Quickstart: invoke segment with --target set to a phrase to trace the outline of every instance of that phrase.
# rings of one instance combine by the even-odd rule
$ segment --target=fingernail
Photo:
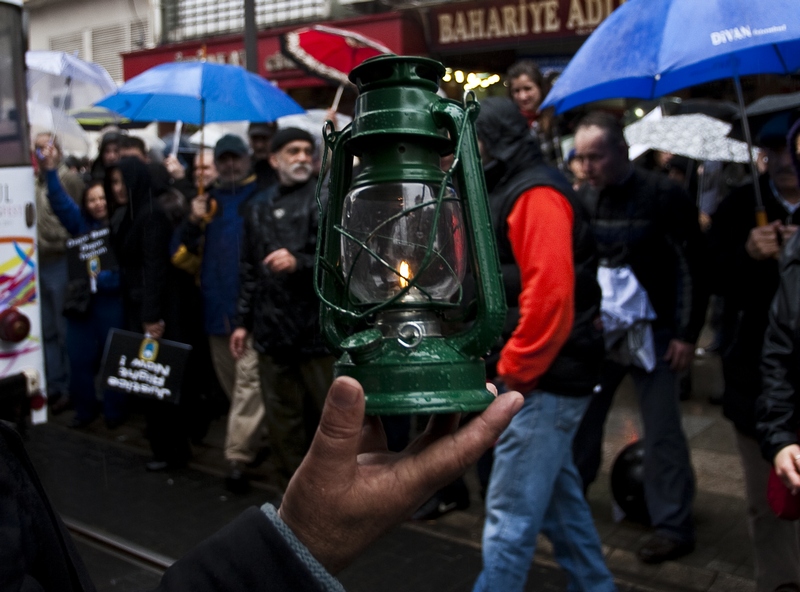
[[[334,385],[329,394],[333,403],[340,408],[346,408],[353,407],[358,402],[359,394],[359,387],[352,379],[342,378],[338,378],[334,381]]]
[[[508,398],[514,398],[510,405],[513,412],[515,414],[520,410],[524,403],[524,397],[519,392],[515,391],[510,391],[500,396],[505,396]]]

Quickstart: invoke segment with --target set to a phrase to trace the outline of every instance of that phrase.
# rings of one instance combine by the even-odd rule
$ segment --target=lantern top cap
[[[446,73],[444,65],[433,59],[414,56],[381,55],[368,59],[352,70],[349,76],[350,81],[357,86],[360,93],[376,88],[380,88],[388,86],[420,86],[434,92],[438,91],[440,78]]]

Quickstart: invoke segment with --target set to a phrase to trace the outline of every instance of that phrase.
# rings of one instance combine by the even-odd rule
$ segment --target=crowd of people
[[[162,160],[153,159],[141,139],[114,130],[102,135],[97,158],[82,175],[63,164],[57,139],[47,132],[37,135],[34,142],[37,176],[44,326],[52,331],[44,336],[49,400],[53,413],[74,408],[70,426],[84,429],[102,416],[110,430],[120,426],[133,411],[143,412],[153,456],[145,467],[152,472],[185,466],[191,457],[191,444],[201,442],[212,419],[228,409],[225,458],[229,465],[227,488],[239,493],[247,488],[246,468],[259,464],[270,453],[284,487],[307,451],[332,377],[333,360],[321,341],[312,278],[317,228],[315,137],[301,128],[277,128],[274,123],[253,123],[249,129],[250,146],[241,136],[226,134],[211,148],[198,149],[193,155],[168,152]],[[182,378],[178,404],[137,398],[106,388],[96,393],[96,379],[109,330],[116,328],[192,346]],[[66,241],[99,229],[107,229],[114,262],[95,274],[79,271],[70,277]],[[220,404],[219,391],[227,395],[228,405]]]
[[[509,313],[502,342],[489,356],[489,378],[500,391],[520,391],[525,401],[481,462],[486,511],[482,548],[483,566],[474,590],[523,590],[540,532],[548,537],[573,590],[615,590],[585,496],[600,468],[605,420],[622,379],[632,377],[644,427],[643,488],[652,535],[637,552],[641,562],[655,564],[691,554],[697,544],[693,511],[695,479],[680,410],[681,395],[709,309],[713,314],[724,375],[723,413],[732,421],[744,472],[758,592],[800,589],[800,529],[797,522],[777,519],[767,503],[767,483],[771,467],[794,494],[800,491],[797,403],[798,286],[800,203],[800,125],[754,136],[765,157],[759,184],[767,225],[757,225],[755,188],[747,180],[724,197],[718,186],[707,199],[690,162],[668,155],[647,170],[631,161],[619,117],[603,111],[588,112],[574,126],[574,148],[563,163],[549,129],[553,122],[537,111],[549,84],[532,60],[514,63],[507,76],[508,96],[484,99],[476,126]],[[85,184],[61,162],[57,141],[46,133],[35,138],[43,310],[50,335],[44,335],[50,400],[54,412],[73,406],[75,428],[85,427],[102,415],[110,429],[125,421],[132,402],[114,391],[95,392],[95,377],[107,331],[116,327],[192,345],[192,357],[184,376],[180,404],[141,401],[153,454],[148,471],[185,466],[214,413],[204,407],[217,384],[230,401],[224,454],[230,469],[225,484],[234,492],[247,488],[247,470],[270,454],[281,484],[289,487],[311,444],[332,382],[333,358],[321,339],[312,275],[319,220],[315,191],[319,172],[315,140],[307,131],[257,122],[250,125],[250,145],[234,134],[223,136],[212,149],[197,151],[190,167],[173,156],[155,163],[138,140],[116,133],[105,134]],[[69,278],[64,261],[65,238],[108,227],[117,265],[93,277]],[[623,302],[621,293],[635,293],[647,306],[621,330],[609,331],[609,310]],[[302,532],[303,512],[290,504],[281,517]],[[447,491],[464,491],[452,483],[430,498],[464,508]],[[330,543],[316,556],[325,566],[330,549]],[[436,518],[442,511],[430,510],[419,517]],[[702,163],[708,171],[718,170],[721,163]]]
[[[509,99],[484,99],[477,129],[513,325],[498,357],[497,380],[525,394],[525,404],[497,443],[488,487],[483,543],[484,566],[474,590],[522,590],[540,531],[552,541],[555,558],[568,574],[570,590],[613,590],[586,507],[585,495],[600,470],[604,424],[616,390],[627,374],[632,378],[644,426],[643,491],[652,536],[637,551],[643,563],[659,563],[692,553],[696,540],[693,510],[695,480],[679,404],[689,386],[687,377],[707,315],[716,334],[714,347],[721,355],[724,379],[723,414],[732,421],[745,478],[757,591],[770,592],[800,588],[800,523],[778,518],[768,503],[768,481],[771,467],[794,494],[800,491],[797,405],[797,229],[800,206],[800,120],[798,109],[753,133],[759,150],[761,206],[748,176],[731,188],[719,162],[698,163],[715,184],[698,184],[697,165],[680,156],[653,152],[649,168],[631,161],[620,118],[602,110],[586,113],[574,124],[574,146],[563,165],[554,157],[547,168],[549,143],[540,139],[545,125],[536,109],[548,89],[534,65],[525,61],[508,70]],[[633,317],[621,331],[612,325],[613,314],[631,293],[647,302],[645,312],[626,311]],[[767,223],[757,223],[756,210],[765,212]]]

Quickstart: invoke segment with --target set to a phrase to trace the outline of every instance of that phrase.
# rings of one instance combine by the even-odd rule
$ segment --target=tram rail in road
[[[62,520],[76,542],[85,544],[105,555],[109,555],[147,571],[160,575],[164,573],[176,560],[116,536],[67,517],[62,516]]]

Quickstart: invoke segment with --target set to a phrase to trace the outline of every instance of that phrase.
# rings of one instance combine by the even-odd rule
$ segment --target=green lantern
[[[330,345],[342,354],[335,366],[335,374],[354,377],[364,386],[368,414],[436,413],[483,410],[494,398],[485,385],[485,368],[482,358],[498,340],[505,319],[506,307],[474,124],[480,106],[470,93],[463,104],[437,96],[438,83],[445,70],[439,62],[420,57],[381,56],[365,61],[349,75],[359,91],[352,123],[339,133],[327,125],[324,140],[332,155],[328,202],[322,214],[316,264],[316,288],[321,301],[321,328]],[[471,274],[477,304],[466,321],[463,282]],[[441,168],[441,157],[453,154],[454,161],[447,171]],[[354,156],[359,159],[358,172],[354,172]]]

